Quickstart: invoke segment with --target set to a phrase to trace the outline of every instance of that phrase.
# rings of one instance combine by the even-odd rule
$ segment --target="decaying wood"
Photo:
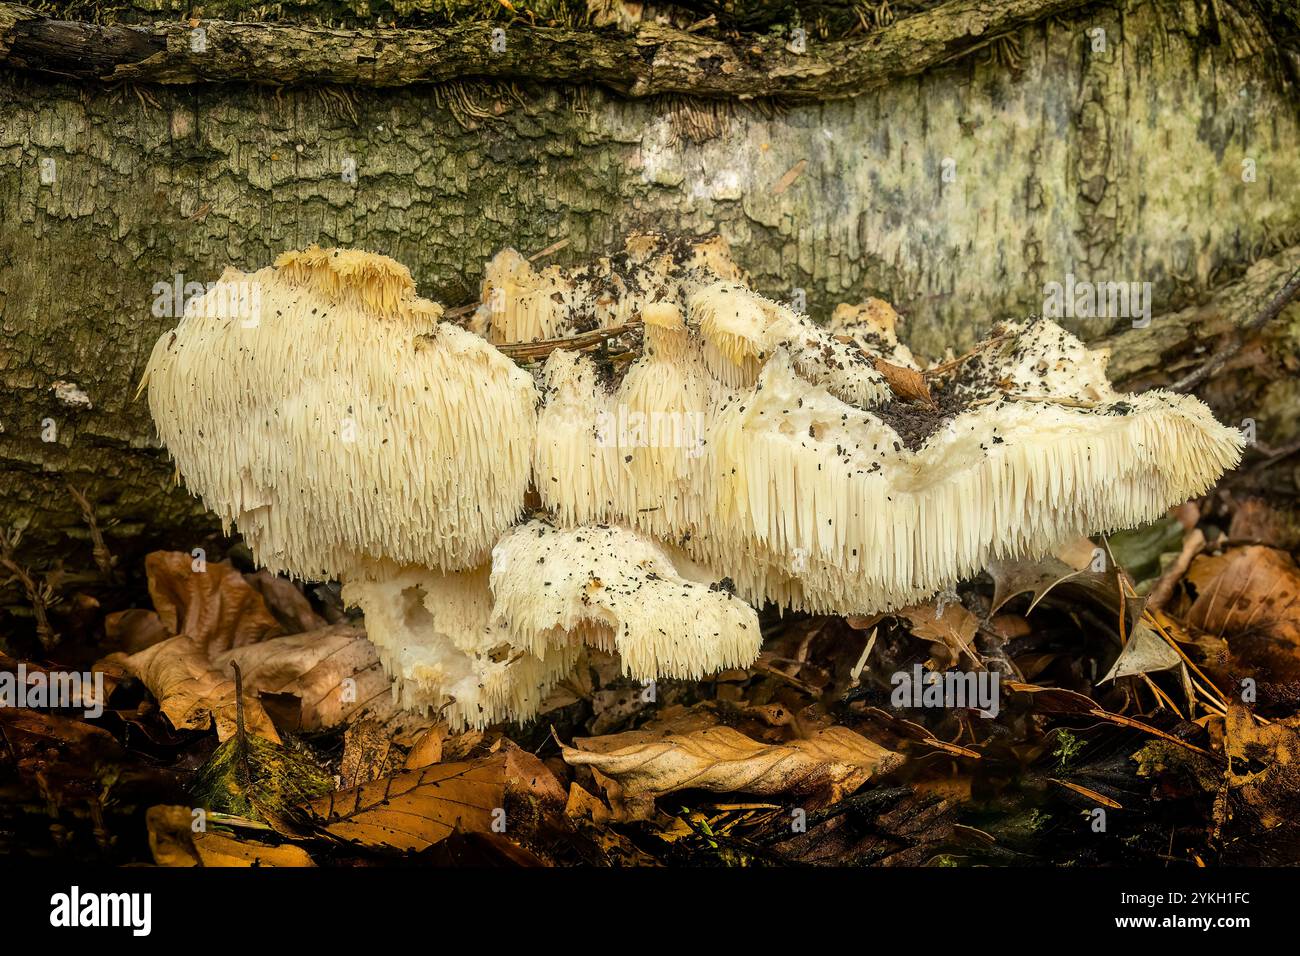
[[[229,265],[252,271],[310,243],[356,247],[391,255],[409,267],[422,295],[444,304],[477,300],[485,262],[502,249],[543,250],[564,238],[563,266],[612,251],[633,228],[726,237],[759,292],[781,302],[805,293],[808,312],[823,320],[837,304],[877,294],[900,310],[902,338],[922,357],[967,350],[998,320],[1038,313],[1048,280],[1152,280],[1152,322],[1146,330],[1108,319],[1065,323],[1091,343],[1111,334],[1111,374],[1128,390],[1167,384],[1197,367],[1276,291],[1299,259],[1300,207],[1286,200],[1300,170],[1300,122],[1293,85],[1270,52],[1276,42],[1248,0],[1121,0],[1088,5],[1019,29],[1020,69],[1009,70],[986,50],[858,96],[792,104],[776,116],[728,99],[708,105],[735,109],[706,140],[676,140],[665,101],[544,82],[521,85],[522,103],[488,83],[429,86],[347,89],[332,86],[164,85],[71,81],[0,66],[0,370],[0,528],[25,527],[19,561],[38,574],[62,561],[71,569],[95,568],[94,541],[68,483],[87,491],[119,568],[132,566],[144,548],[192,549],[218,529],[201,502],[175,480],[173,463],[158,446],[146,402],[130,400],[153,344],[177,319],[154,310],[156,282],[212,282]],[[1296,402],[1283,330],[1296,305],[1197,390],[1226,422],[1256,419],[1261,446],[1285,450],[1295,438]],[[9,62],[17,7],[0,5],[0,61]],[[178,11],[181,0],[132,0],[139,24],[155,6]],[[74,382],[94,406],[68,403],[56,382]],[[1108,52],[1099,56],[1084,39],[1094,26],[1106,29]],[[1294,457],[1270,466],[1271,483],[1291,482]],[[0,603],[30,604],[15,583],[0,592]],[[1258,181],[1241,180],[1243,158],[1257,161]],[[1141,85],[1131,82],[1130,64],[1152,64]],[[1231,101],[1231,123],[1202,122]],[[505,24],[510,44],[528,27]],[[857,41],[881,42],[887,27]]]
[[[1298,266],[1278,292],[1260,312],[1238,330],[1229,343],[1222,347],[1196,370],[1181,378],[1169,387],[1176,391],[1190,391],[1225,367],[1228,362],[1242,350],[1243,336],[1258,330],[1278,317],[1300,291],[1300,266]]]
[[[732,42],[649,23],[640,25],[634,34],[474,22],[442,28],[344,30],[280,23],[245,23],[215,20],[163,23],[147,28],[60,21],[15,4],[0,3],[0,64],[39,73],[89,81],[177,84],[238,82],[271,85],[333,83],[367,87],[390,87],[473,78],[600,84],[630,98],[676,93],[721,97],[820,100],[843,98],[962,56],[1025,24],[1085,5],[1085,0],[952,0],[929,11],[900,20],[863,37],[796,47],[784,37],[760,36]],[[197,28],[203,29],[202,42],[194,42]]]

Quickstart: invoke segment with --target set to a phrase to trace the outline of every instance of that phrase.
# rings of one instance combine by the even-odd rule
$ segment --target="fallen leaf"
[[[383,725],[378,720],[364,719],[352,723],[347,729],[344,736],[344,749],[340,765],[340,776],[345,787],[354,787],[388,775],[401,768],[401,755],[394,747]]]
[[[0,737],[9,756],[17,758],[20,768],[26,771],[40,771],[45,761],[60,760],[73,760],[91,768],[99,761],[119,758],[123,750],[116,738],[101,727],[76,719],[46,712],[14,707],[0,707]]]
[[[1109,672],[1101,679],[1102,683],[1125,677],[1182,667],[1183,661],[1177,651],[1154,630],[1140,620]]]
[[[1260,676],[1273,681],[1300,680],[1300,569],[1288,553],[1260,545],[1231,549],[1220,556],[1201,556],[1192,563],[1187,578],[1197,588],[1197,597],[1185,618],[1187,625],[1226,639],[1233,658],[1258,670]]]
[[[159,702],[160,708],[177,730],[206,730],[215,725],[219,740],[226,741],[236,732],[236,699],[233,675],[214,666],[203,643],[185,634],[154,645],[135,655],[113,655],[105,660],[120,663],[141,680]],[[278,743],[280,735],[254,692],[246,686],[244,703],[246,724],[250,733]]]
[[[875,369],[885,380],[895,395],[902,400],[921,403],[933,407],[935,403],[923,373],[914,369],[892,364],[880,358],[874,358],[873,363]]]
[[[1229,758],[1228,777],[1231,786],[1248,789],[1248,796],[1265,796],[1267,791],[1280,789],[1286,791],[1285,805],[1292,808],[1300,799],[1300,716],[1261,724],[1253,718],[1248,708],[1236,702],[1230,702],[1225,729],[1225,752]],[[1267,805],[1264,800],[1252,800],[1263,815],[1262,822],[1267,826],[1275,826],[1283,820],[1280,807]]]
[[[448,732],[448,725],[444,722],[426,730],[419,738],[411,748],[405,760],[404,768],[408,770],[417,769],[439,763],[442,759],[443,753],[443,744]]]
[[[274,714],[280,727],[290,732],[311,732],[339,726],[363,711],[383,721],[396,710],[391,691],[391,680],[385,673],[374,646],[360,629],[341,624],[242,646],[213,656],[213,665],[225,673],[230,662],[239,663],[246,688],[263,695],[263,704]],[[293,699],[287,702],[271,700],[272,697]]]
[[[949,603],[945,605],[941,614],[936,614],[937,608],[934,601],[901,609],[894,613],[908,621],[912,634],[918,638],[940,644],[949,650],[951,659],[946,666],[953,666],[963,655],[975,669],[984,669],[984,664],[974,649],[973,640],[980,624],[974,614],[958,603]]]
[[[1141,614],[1142,600],[1124,596],[1121,584],[1121,572],[1110,562],[1105,571],[1077,570],[1055,557],[1047,557],[1036,561],[998,560],[991,562],[987,569],[995,584],[991,612],[997,612],[1012,598],[1028,592],[1033,596],[1026,613],[1033,610],[1048,594],[1060,588],[1062,596],[1083,598],[1116,615],[1121,607],[1125,609],[1131,624]]]
[[[598,824],[608,823],[612,819],[612,814],[604,802],[575,782],[570,784],[570,789],[564,812],[568,817],[589,820]]]
[[[1275,504],[1258,497],[1249,497],[1237,503],[1233,510],[1228,535],[1231,540],[1246,543],[1267,545],[1288,551],[1293,551],[1300,547],[1300,513],[1293,507]]]
[[[766,795],[789,794],[812,799],[811,805],[837,801],[843,794],[853,792],[877,773],[897,765],[901,758],[844,727],[831,727],[811,737],[782,744],[763,744],[727,727],[714,727],[684,735],[672,735],[654,742],[621,746],[624,735],[576,740],[577,747],[561,746],[566,763],[599,771],[612,805],[635,819],[649,816],[655,798],[685,788]]]
[[[96,666],[119,665],[137,676],[158,700],[161,708],[177,729],[204,730],[215,724],[220,741],[228,740],[234,731],[235,702],[231,663],[239,664],[244,676],[246,721],[251,733],[279,742],[277,726],[289,732],[310,732],[337,727],[363,712],[382,720],[395,713],[389,678],[384,672],[375,649],[361,630],[345,625],[333,625],[314,631],[274,638],[212,654],[203,642],[186,635],[177,636],[133,655],[112,655]]]
[[[261,596],[229,562],[198,563],[190,554],[182,552],[152,552],[145,559],[149,592],[161,623],[172,634],[186,634],[214,654],[235,647],[258,642],[282,634],[282,628],[266,606]]]
[[[104,624],[107,637],[129,655],[137,653],[172,636],[155,611],[144,609],[131,609],[106,615]]]
[[[354,788],[350,788],[313,800],[305,807],[318,829],[340,840],[371,848],[385,848],[403,851],[424,850],[456,831],[493,832],[493,823],[504,818],[506,754],[499,753],[478,761],[445,764],[399,773]]]
[[[161,805],[148,808],[145,814],[150,850],[157,865],[167,867],[205,866],[210,867],[308,867],[314,865],[309,855],[299,847],[288,844],[273,846],[254,841],[245,841],[224,834],[202,830],[194,832],[192,812],[189,807]]]
[[[1202,756],[1219,759],[1217,755],[1165,731],[1139,720],[1105,710],[1085,695],[1062,688],[1055,688],[1016,682],[1008,682],[1004,685],[1010,692],[1031,694],[1036,708],[1044,712],[1068,715],[1084,715],[1098,718],[1113,724],[1141,731]]]
[[[1110,535],[1107,540],[1110,552],[1116,563],[1126,571],[1135,582],[1143,582],[1159,575],[1161,555],[1172,552],[1177,553],[1182,546],[1185,533],[1183,524],[1176,517],[1165,517],[1148,525]]]
[[[267,608],[280,624],[285,634],[293,634],[325,628],[330,623],[315,611],[307,598],[293,581],[263,569],[251,574],[243,574],[244,578],[262,597]]]
[[[298,828],[289,821],[296,807],[312,799],[330,793],[334,788],[334,780],[302,745],[284,746],[246,732],[243,736],[237,733],[219,746],[195,775],[191,788],[198,805],[208,810],[265,822],[283,832],[298,833]]]

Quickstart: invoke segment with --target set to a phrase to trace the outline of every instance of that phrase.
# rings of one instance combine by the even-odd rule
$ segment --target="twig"
[[[79,491],[68,481],[67,485],[71,495],[78,506],[88,527],[92,542],[92,547],[95,563],[100,572],[106,576],[112,576],[116,560],[108,548],[95,516],[94,509],[86,494],[89,488]]]
[[[12,580],[18,580],[32,608],[38,637],[44,647],[48,648],[57,644],[60,638],[48,619],[48,609],[54,602],[55,588],[48,575],[39,586],[28,570],[17,563],[14,550],[21,538],[21,531],[15,531],[12,535],[0,529],[0,566],[9,572]]]
[[[1217,373],[1234,357],[1240,352],[1244,345],[1243,334],[1255,331],[1277,317],[1300,291],[1300,267],[1296,268],[1288,280],[1263,310],[1251,320],[1238,328],[1229,342],[1218,350],[1197,369],[1168,386],[1170,390],[1180,392],[1190,391]]]
[[[923,373],[928,378],[938,377],[958,367],[977,355],[1012,338],[1011,333],[1004,333],[986,340],[960,356],[930,368]]]
[[[639,320],[605,329],[599,329],[577,335],[528,343],[510,343],[498,345],[499,351],[517,361],[544,358],[558,349],[583,350],[600,345],[623,334],[640,329],[642,324]]]

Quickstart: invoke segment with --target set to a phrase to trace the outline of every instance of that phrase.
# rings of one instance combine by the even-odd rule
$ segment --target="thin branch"
[[[527,361],[547,357],[555,350],[564,349],[582,351],[602,344],[609,340],[640,329],[642,324],[638,320],[623,325],[587,332],[572,336],[527,343],[510,343],[497,345],[498,350],[515,361]]]
[[[1251,320],[1240,327],[1232,336],[1229,342],[1218,350],[1197,369],[1168,386],[1171,391],[1188,392],[1219,372],[1243,347],[1245,334],[1258,330],[1278,316],[1300,291],[1300,267],[1296,268],[1288,280],[1263,310]]]
[[[476,21],[437,29],[341,30],[295,24],[200,20],[205,42],[191,43],[194,30],[188,22],[170,22],[141,27],[60,21],[18,4],[0,3],[0,65],[83,81],[157,83],[341,84],[364,87],[393,87],[467,79],[520,80],[600,85],[632,98],[676,93],[739,99],[766,97],[811,101],[846,98],[958,58],[1029,23],[1085,6],[1088,0],[949,0],[938,6],[879,28],[867,36],[808,45],[798,52],[788,47],[786,37],[764,34],[735,39],[716,38],[645,22],[633,34]]]

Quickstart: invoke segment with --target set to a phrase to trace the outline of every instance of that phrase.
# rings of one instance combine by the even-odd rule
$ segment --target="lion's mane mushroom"
[[[646,682],[658,677],[696,679],[724,668],[746,666],[756,658],[762,645],[756,611],[685,560],[674,561],[670,552],[643,535],[618,526],[557,527],[536,519],[509,532],[493,552],[491,583],[498,617],[507,622],[514,645],[541,654],[549,644],[563,646],[578,638],[586,643],[619,652],[625,674]]]
[[[417,296],[408,269],[391,259],[366,252],[312,248],[279,256],[274,267],[247,274],[231,269],[205,295],[190,302],[178,327],[158,340],[146,371],[150,407],[159,432],[188,485],[228,526],[236,523],[260,564],[304,578],[337,577],[366,612],[370,632],[398,682],[397,693],[407,706],[451,706],[453,722],[472,723],[535,709],[541,690],[574,660],[498,660],[483,566],[501,535],[520,518],[529,481],[537,396],[532,377],[475,334],[439,320],[442,308]],[[231,301],[244,303],[238,315],[226,308]]]
[[[532,377],[480,337],[440,320],[441,308],[416,296],[409,271],[389,258],[362,252],[314,248],[281,256],[273,267],[249,275],[230,269],[156,345],[146,371],[151,413],[186,482],[227,525],[236,523],[260,564],[304,578],[340,578],[347,603],[359,605],[403,707],[440,710],[454,726],[477,725],[534,715],[546,691],[572,670],[584,642],[618,650],[633,677],[696,676],[753,660],[760,640],[756,613],[729,593],[680,576],[664,548],[624,528],[560,530],[536,521],[517,528],[528,486],[538,397]]]
[[[156,343],[145,373],[150,409],[162,440],[189,486],[227,525],[236,524],[261,564],[304,578],[347,577],[365,562],[380,560],[452,571],[481,565],[500,535],[518,519],[528,486],[537,397],[532,378],[482,339],[450,323],[440,323],[441,307],[416,296],[409,270],[391,259],[366,252],[312,248],[279,256],[274,267],[247,274],[229,268],[205,295],[189,302],[181,322]],[[250,310],[232,315],[224,304],[240,299],[230,288],[243,289]]]
[[[837,308],[827,328],[753,292],[720,238],[692,242],[645,235],[585,268],[542,270],[508,249],[490,262],[470,331],[440,321],[441,308],[416,296],[408,270],[382,255],[313,247],[250,275],[231,270],[156,345],[146,372],[151,412],[186,481],[227,524],[237,523],[260,563],[302,577],[338,577],[348,602],[360,605],[403,706],[439,710],[457,727],[530,717],[589,645],[617,651],[630,677],[692,677],[753,661],[761,645],[756,612],[745,601],[820,612],[873,612],[924,599],[999,558],[1043,554],[1077,534],[1136,525],[1206,488],[1239,459],[1243,439],[1194,398],[1164,392],[1118,395],[1105,378],[1106,358],[1049,321],[1005,325],[968,357],[923,370],[895,335],[895,312],[881,300]],[[223,313],[249,286],[257,291],[255,316]],[[548,516],[523,521],[530,480]],[[545,360],[524,372],[506,354]],[[553,339],[601,343],[594,353]]]
[[[603,366],[600,357],[557,350],[546,362],[534,478],[545,505],[570,526],[617,521],[679,546],[703,566],[732,578],[743,597],[816,612],[872,612],[911,603],[952,585],[998,558],[1042,555],[1081,533],[1131,527],[1204,490],[1239,459],[1243,440],[1196,399],[1157,390],[1139,395],[1118,395],[1105,378],[1105,357],[1049,321],[1004,325],[973,359],[934,379],[937,396],[930,402],[902,401],[886,373],[922,375],[894,334],[892,310],[880,302],[839,309],[828,329],[752,292],[715,239],[701,249],[638,236],[624,253],[568,275],[551,268],[544,279],[553,307],[547,328],[564,332],[593,319],[610,326],[639,314],[644,326],[644,349],[625,372]],[[528,289],[542,281],[516,262],[511,288]],[[508,296],[487,311],[511,314]]]

